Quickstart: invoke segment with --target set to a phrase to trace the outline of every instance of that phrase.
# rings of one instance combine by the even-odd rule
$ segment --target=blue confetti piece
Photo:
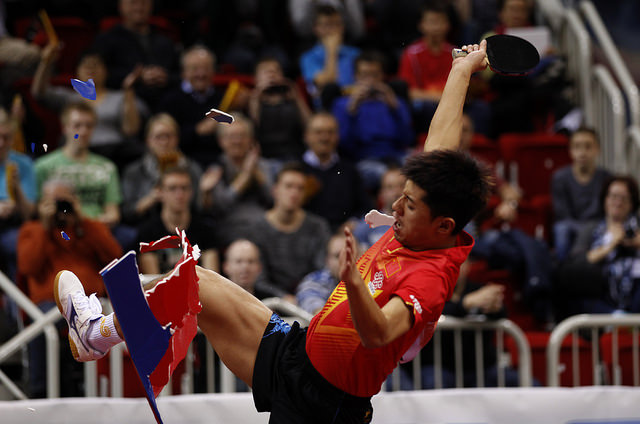
[[[71,239],[64,231],[60,231],[60,234],[63,236],[61,237],[67,241],[71,240]]]
[[[79,135],[77,134],[75,134],[74,137],[74,139],[78,139]]]
[[[31,143],[31,149],[33,153],[35,149],[35,143]]]
[[[90,100],[96,100],[96,94],[95,85],[91,77],[87,82],[77,79],[71,79],[71,83],[75,91],[79,93],[81,96]]]

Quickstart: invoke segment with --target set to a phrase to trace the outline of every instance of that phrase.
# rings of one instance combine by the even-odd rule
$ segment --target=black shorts
[[[356,397],[337,388],[325,380],[313,367],[306,353],[306,329],[301,329],[297,322],[290,326],[274,313],[268,324],[259,347],[254,368],[253,381],[253,395],[255,406],[259,412],[271,411],[269,424],[292,423],[306,424],[311,423],[325,424],[336,423],[370,423],[372,416],[370,397]]]

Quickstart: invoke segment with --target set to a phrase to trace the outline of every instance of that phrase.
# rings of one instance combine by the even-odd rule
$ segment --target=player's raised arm
[[[468,56],[456,58],[453,62],[442,96],[430,125],[427,138],[424,147],[425,151],[440,149],[456,149],[459,145],[462,124],[461,117],[469,82],[472,74],[486,67],[486,43],[484,39],[480,44],[465,46],[462,49],[468,52]]]

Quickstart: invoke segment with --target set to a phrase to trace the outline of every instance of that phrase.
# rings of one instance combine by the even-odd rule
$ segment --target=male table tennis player
[[[475,72],[485,68],[486,42],[465,47],[471,54],[454,60],[440,103],[432,121],[424,152],[408,160],[403,169],[407,180],[402,196],[393,204],[393,226],[357,261],[356,244],[351,233],[345,229],[346,241],[340,259],[340,282],[322,310],[314,317],[308,328],[300,328],[297,322],[289,326],[257,299],[232,282],[212,271],[196,266],[202,310],[198,316],[198,325],[228,368],[253,389],[254,402],[258,411],[271,411],[270,423],[367,423],[372,417],[371,397],[378,392],[386,378],[400,361],[411,360],[430,339],[445,302],[451,297],[460,267],[471,249],[474,239],[461,229],[485,204],[490,184],[488,171],[465,154],[457,151],[460,138],[462,109],[470,77]],[[60,310],[70,324],[70,342],[76,346],[78,361],[93,360],[103,356],[110,346],[121,341],[122,332],[114,315],[105,316],[85,294],[80,281],[71,272],[63,271],[55,278]],[[108,340],[96,326],[112,330]]]

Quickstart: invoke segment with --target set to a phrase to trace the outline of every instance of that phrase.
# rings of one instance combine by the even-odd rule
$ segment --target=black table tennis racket
[[[500,74],[514,76],[525,75],[535,68],[540,59],[537,49],[529,42],[522,38],[504,34],[491,36],[486,39],[487,43],[487,61],[490,68],[495,72]],[[452,49],[452,56],[454,59],[458,57],[466,56],[467,52],[460,49]]]

